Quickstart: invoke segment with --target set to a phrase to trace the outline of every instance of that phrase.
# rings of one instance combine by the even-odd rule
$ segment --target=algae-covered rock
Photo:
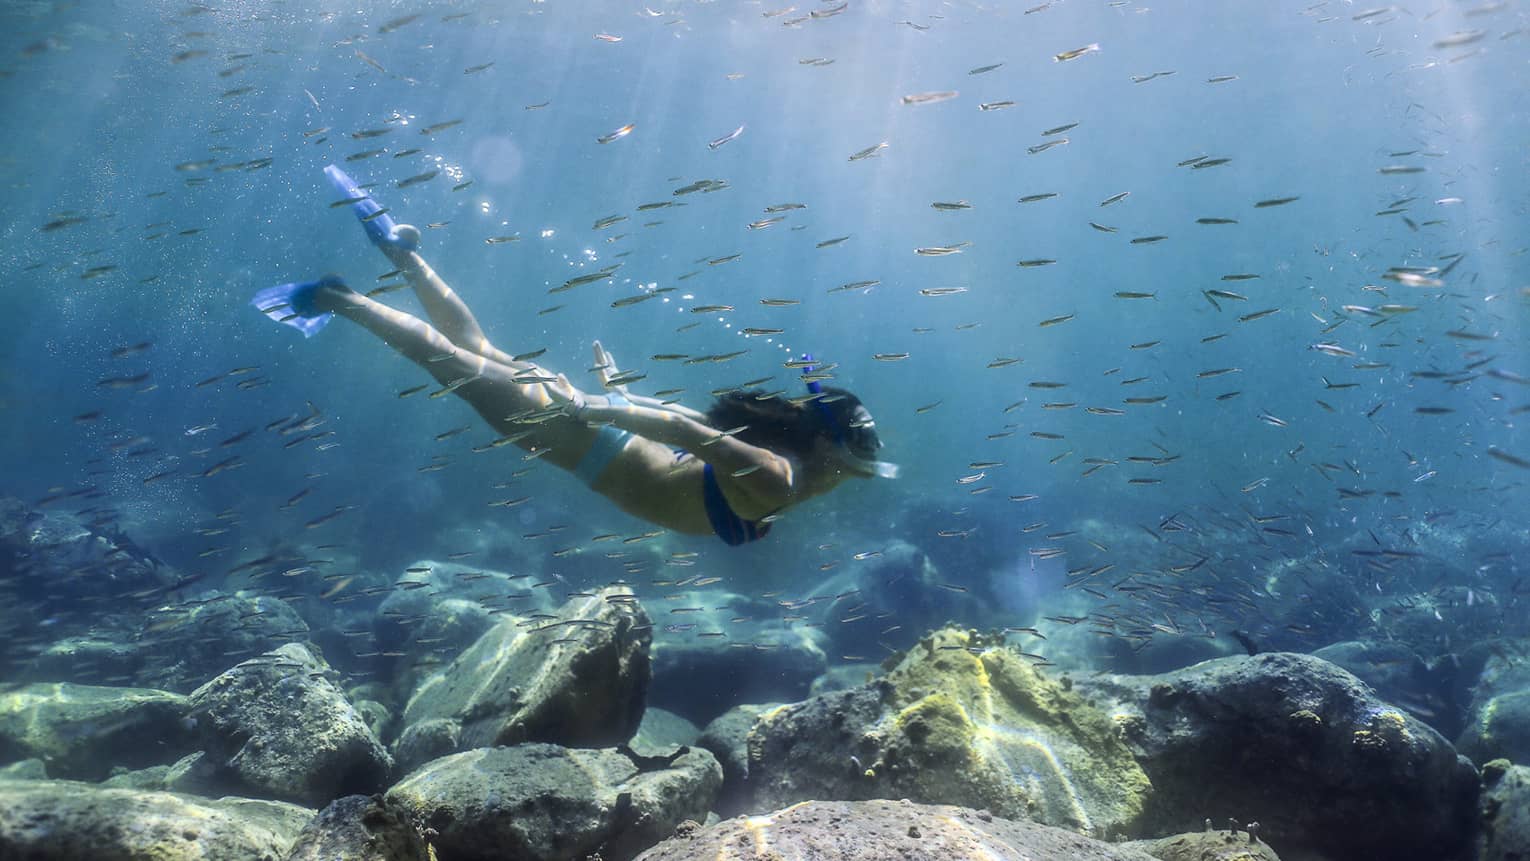
[[[428,861],[430,856],[425,842],[411,820],[408,811],[396,802],[390,802],[381,796],[352,795],[337,799],[322,810],[298,835],[285,861]]]
[[[1476,771],[1436,731],[1377,698],[1367,686],[1337,666],[1306,654],[1273,653],[1220,659],[1158,676],[1102,676],[1079,680],[1076,685],[1110,710],[1155,787],[1149,814],[1157,826],[1170,831],[1198,831],[1209,817],[1213,823],[1259,821],[1261,837],[1285,852],[1314,852],[1335,858],[1442,859],[1462,856],[1469,845],[1477,791]]]
[[[757,808],[772,808],[808,799],[908,798],[989,809],[995,814],[1103,834],[1132,833],[1138,826],[1151,786],[1107,716],[1034,669],[1022,656],[1001,646],[987,646],[970,633],[947,628],[923,639],[880,681],[762,714],[749,737],[749,770]]]
[[[0,859],[90,859],[96,861],[276,861],[282,859],[298,833],[312,817],[314,811],[286,803],[233,798],[209,799],[176,794],[101,787],[88,783],[50,781],[0,781]]]
[[[1475,705],[1469,723],[1457,743],[1460,751],[1478,763],[1500,758],[1518,762],[1530,763],[1530,688],[1484,697]]]
[[[242,663],[207,683],[189,697],[207,755],[197,780],[225,784],[233,791],[318,805],[341,795],[381,789],[392,765],[390,757],[342,693],[328,678],[328,667],[301,645],[292,644]]]
[[[608,589],[587,597],[573,598],[559,610],[557,619],[530,624],[504,620],[486,632],[454,662],[419,685],[406,705],[402,724],[407,727],[429,720],[447,719],[460,725],[459,746],[465,748],[538,741],[578,746],[615,745],[629,740],[639,728],[650,674],[648,617],[635,602],[606,600],[631,593]]]
[[[1477,861],[1524,861],[1530,857],[1530,766],[1512,765],[1506,760],[1496,760],[1483,765],[1482,774],[1485,786],[1481,801],[1481,815]]]
[[[0,693],[0,763],[29,758],[43,759],[50,775],[59,778],[98,780],[105,778],[114,766],[137,768],[170,762],[194,748],[192,733],[184,719],[188,706],[186,696],[150,689],[38,683]]]
[[[530,743],[515,746],[477,749],[431,761],[388,790],[387,798],[406,807],[423,827],[435,830],[432,842],[441,857],[461,861],[529,859],[540,861],[580,861],[596,851],[607,861],[623,861],[666,837],[683,820],[704,818],[721,782],[721,770],[712,755],[701,749],[684,750],[661,762],[639,762],[616,750],[569,749],[547,744]]]
[[[923,805],[904,800],[809,801],[767,814],[735,818],[704,828],[693,822],[685,825],[671,838],[639,856],[637,861],[784,861],[789,858],[816,861],[972,861],[1151,861],[1154,857],[1134,848],[1102,842],[1064,829],[996,817],[986,812],[941,805]]]
[[[839,664],[829,668],[815,679],[809,689],[809,695],[814,696],[852,688],[868,683],[881,674],[881,668],[879,664],[864,662],[845,664]]]
[[[1281,861],[1271,847],[1242,830],[1224,829],[1181,834],[1157,839],[1128,842],[1123,846],[1140,850],[1162,861]]]

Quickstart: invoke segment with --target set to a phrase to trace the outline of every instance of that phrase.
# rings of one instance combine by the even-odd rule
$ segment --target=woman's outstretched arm
[[[558,382],[543,384],[550,397],[564,406],[566,414],[587,424],[609,424],[655,442],[689,452],[728,476],[748,493],[771,508],[787,504],[794,491],[794,470],[789,460],[767,449],[752,445],[682,414],[667,409],[650,407],[596,395],[585,395],[570,384],[564,375],[559,375]]]

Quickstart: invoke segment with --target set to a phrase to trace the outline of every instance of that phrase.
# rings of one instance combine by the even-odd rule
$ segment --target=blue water
[[[1525,548],[1527,432],[1527,110],[1525,6],[1405,3],[1373,17],[1355,3],[1057,2],[1027,13],[1020,4],[853,2],[843,14],[788,23],[824,6],[656,2],[360,4],[7,4],[0,16],[0,78],[6,113],[0,351],[3,492],[31,502],[96,487],[50,505],[114,524],[174,566],[212,576],[280,546],[386,578],[411,561],[473,551],[477,564],[559,573],[574,588],[628,576],[616,559],[550,556],[595,534],[646,530],[565,475],[510,448],[472,453],[495,435],[452,398],[395,397],[427,377],[358,328],[340,322],[308,342],[247,306],[256,289],[334,271],[365,290],[387,268],[324,181],[322,166],[341,162],[403,221],[426,226],[423,254],[470,303],[496,343],[588,384],[592,339],[649,376],[635,390],[685,388],[684,402],[704,408],[711,390],[773,375],[767,387],[796,388],[788,356],[812,351],[869,405],[901,479],[852,483],[785,516],[766,542],[735,551],[710,538],[666,537],[663,552],[691,551],[739,592],[810,592],[826,563],[909,540],[940,562],[942,580],[979,590],[1025,625],[1068,575],[1103,565],[1150,580],[1206,556],[1202,593],[1236,595],[1204,624],[1288,636],[1296,584],[1270,585],[1276,571],[1343,572],[1364,598],[1470,585],[1511,619]],[[313,411],[326,417],[327,451],[263,429]],[[1383,279],[1391,266],[1444,268],[1465,256],[1431,288]],[[567,278],[619,262],[616,279],[550,295]],[[729,363],[687,366],[649,356],[750,351]],[[1111,596],[1127,611],[1171,612],[1178,599]],[[1355,548],[1421,553],[1369,570]],[[768,205],[803,203],[778,224],[750,230]],[[674,190],[701,179],[726,180],[726,189],[675,197]],[[1342,611],[1322,637],[1285,643],[1308,649],[1342,637]],[[655,287],[675,290],[628,308],[610,303]],[[904,95],[950,90],[949,101],[904,105]],[[780,338],[741,338],[743,326],[785,328]],[[1454,48],[1433,43],[1470,29],[1482,38]],[[313,530],[303,525],[339,506],[356,507]],[[401,190],[394,183],[434,168],[441,176]],[[1203,170],[1176,164],[1199,156],[1232,160]],[[913,250],[961,243],[960,253],[931,258]],[[1053,56],[1094,42],[1100,50],[1060,63]],[[704,303],[734,305],[726,315],[688,313]],[[98,381],[143,374],[148,379],[116,389]],[[197,477],[235,453],[241,467]],[[1309,600],[1358,607],[1353,593]],[[605,145],[596,139],[630,123],[634,131]],[[384,299],[414,309],[406,291]]]

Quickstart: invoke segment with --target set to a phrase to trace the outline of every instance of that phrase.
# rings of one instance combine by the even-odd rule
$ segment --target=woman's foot
[[[418,246],[421,232],[411,226],[396,224],[381,205],[365,191],[341,168],[333,164],[325,167],[325,173],[336,192],[342,195],[341,201],[350,201],[352,210],[373,242],[386,253],[414,251]]]
[[[328,275],[312,284],[312,288],[304,297],[304,303],[314,314],[331,313],[343,310],[350,305],[354,305],[361,294],[351,288],[338,276]],[[294,301],[294,310],[304,314],[303,309]]]
[[[262,313],[277,322],[297,328],[308,338],[321,330],[332,318],[332,312],[344,307],[356,294],[336,276],[326,276],[318,281],[289,283],[265,289],[256,294],[251,303]]]

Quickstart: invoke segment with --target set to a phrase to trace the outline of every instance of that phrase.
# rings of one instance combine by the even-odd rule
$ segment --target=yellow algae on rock
[[[1001,817],[1022,818],[1096,835],[1130,835],[1136,831],[1152,786],[1122,741],[1110,717],[1032,668],[1020,655],[973,632],[949,628],[927,636],[887,670],[885,677],[866,686],[787,706],[762,715],[749,738],[750,773],[758,806],[779,806],[811,798],[897,798],[986,809]]]
[[[1134,832],[1152,786],[1120,738],[1110,718],[1034,668],[1018,654],[997,644],[985,648],[982,636],[948,627],[921,640],[886,676],[892,705],[903,709],[885,731],[892,751],[900,752],[914,768],[912,782],[927,791],[919,794],[930,801],[984,806],[1001,815],[1021,816],[1090,833],[1117,834]],[[956,773],[938,766],[961,758],[971,765]],[[963,801],[941,796],[960,787]]]

